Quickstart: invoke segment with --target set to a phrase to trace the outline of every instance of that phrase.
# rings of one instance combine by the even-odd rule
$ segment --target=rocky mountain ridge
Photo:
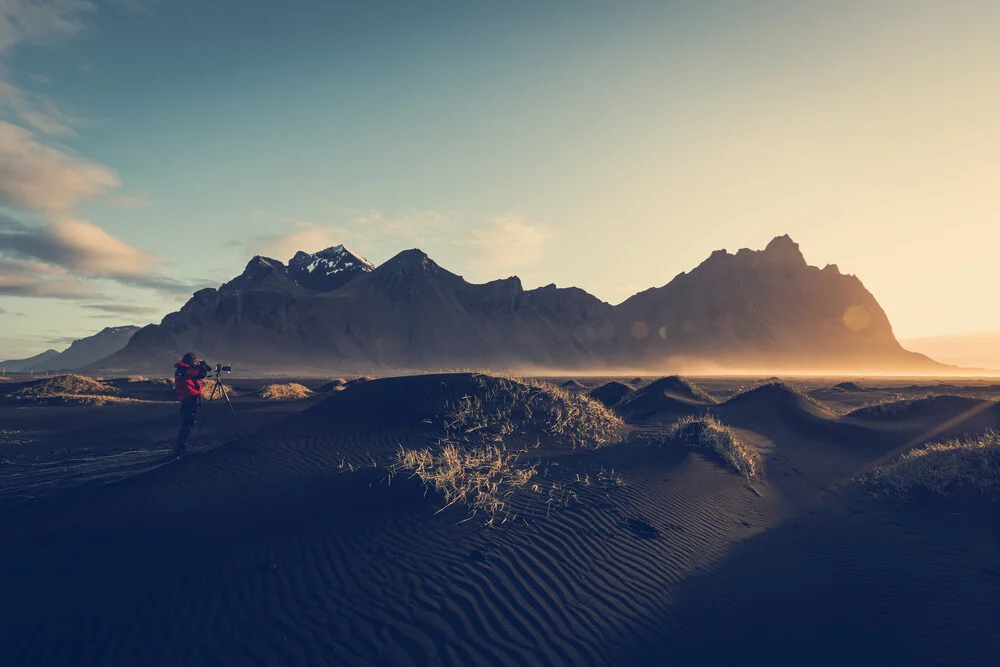
[[[207,358],[259,366],[313,366],[317,368],[384,370],[470,367],[575,369],[630,368],[672,369],[725,367],[790,369],[807,367],[880,369],[935,368],[935,362],[902,349],[882,308],[856,277],[842,275],[836,266],[810,267],[795,242],[781,235],[761,250],[717,251],[690,272],[681,273],[664,286],[643,291],[615,307],[577,288],[542,287],[526,291],[516,276],[475,285],[438,265],[420,249],[405,250],[377,267],[339,245],[314,254],[298,253],[286,264],[268,257],[253,257],[241,275],[217,288],[198,291],[181,309],[135,335],[128,346],[99,365],[108,368],[136,368],[143,363],[164,364],[190,348]]]

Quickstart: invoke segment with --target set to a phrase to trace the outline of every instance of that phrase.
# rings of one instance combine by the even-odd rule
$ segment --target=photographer
[[[174,452],[179,456],[185,452],[185,443],[196,422],[197,414],[202,398],[202,389],[201,380],[206,377],[211,368],[209,364],[199,359],[195,353],[191,352],[185,354],[179,362],[175,363],[175,377],[174,382],[175,392],[180,403],[181,424]]]

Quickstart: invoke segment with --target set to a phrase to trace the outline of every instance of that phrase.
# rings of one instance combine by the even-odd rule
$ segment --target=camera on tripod
[[[217,376],[223,372],[230,373],[232,372],[232,366],[219,363],[214,366],[204,361],[200,361],[200,368],[204,370],[207,373],[214,372]]]

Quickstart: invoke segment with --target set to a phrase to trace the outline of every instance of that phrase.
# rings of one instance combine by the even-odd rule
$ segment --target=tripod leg
[[[198,427],[192,442],[197,441],[205,422],[207,413],[203,408],[201,418],[198,423]],[[208,400],[208,402],[212,402],[214,399],[216,391],[219,387],[220,383],[216,379],[216,383],[213,387],[212,391]]]
[[[241,438],[246,436],[239,421],[237,417],[235,409],[232,403],[229,395],[224,385],[221,386],[223,395],[228,405],[233,418],[236,425],[240,433]]]

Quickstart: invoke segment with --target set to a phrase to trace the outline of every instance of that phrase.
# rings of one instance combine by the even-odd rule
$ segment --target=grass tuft
[[[117,388],[88,377],[68,374],[33,382],[9,394],[9,398],[19,402],[53,405],[101,405],[140,402],[133,399],[121,397]]]
[[[501,444],[488,444],[467,448],[453,442],[444,441],[432,449],[406,449],[401,446],[396,457],[396,466],[410,471],[443,495],[446,503],[439,512],[457,503],[463,503],[470,508],[470,518],[481,513],[486,516],[486,526],[505,522],[509,516],[508,501],[517,490],[526,486],[535,475],[535,466],[524,466],[517,463],[522,452],[510,452]]]
[[[230,398],[236,397],[240,395],[237,391],[233,389],[231,385],[222,383],[219,389],[215,391],[214,399],[212,397],[213,389],[215,386],[215,381],[202,380],[202,396],[204,401],[219,400],[224,400],[222,389],[224,387]]]
[[[953,499],[967,492],[976,492],[990,496],[994,500],[1000,498],[1000,433],[990,430],[981,435],[933,443],[908,452],[889,464],[875,468],[863,481],[869,489],[877,495],[901,500],[910,498],[917,492],[923,491]]]
[[[584,394],[577,393],[542,381],[509,377],[481,375],[478,379],[483,390],[472,396],[466,395],[450,406],[445,415],[445,429],[448,439],[474,440],[480,442],[502,442],[514,433],[536,430],[547,435],[568,440],[575,446],[600,446],[621,441],[626,431],[625,423],[602,403]]]
[[[337,378],[329,381],[320,386],[315,390],[318,392],[335,392],[344,390],[348,384],[347,381],[341,378]]]
[[[521,459],[528,449],[509,449],[507,445],[513,438],[543,434],[571,442],[573,446],[597,447],[622,440],[626,430],[624,423],[601,403],[588,397],[545,382],[499,376],[477,375],[478,390],[446,406],[443,416],[445,436],[435,447],[420,449],[399,448],[393,471],[408,470],[444,495],[446,507],[460,502],[470,507],[470,517],[479,514],[486,515],[486,525],[506,522],[510,514],[509,499],[519,490],[527,486],[536,474],[536,466],[523,463]]]
[[[267,385],[259,389],[256,393],[257,396],[266,400],[278,401],[297,400],[305,399],[312,396],[313,392],[303,385],[296,383],[287,383],[283,384],[273,384]]]
[[[677,440],[689,445],[713,450],[731,467],[749,480],[759,476],[761,469],[761,460],[757,451],[737,437],[731,428],[720,423],[713,415],[684,417],[671,424],[667,432],[667,439]]]

